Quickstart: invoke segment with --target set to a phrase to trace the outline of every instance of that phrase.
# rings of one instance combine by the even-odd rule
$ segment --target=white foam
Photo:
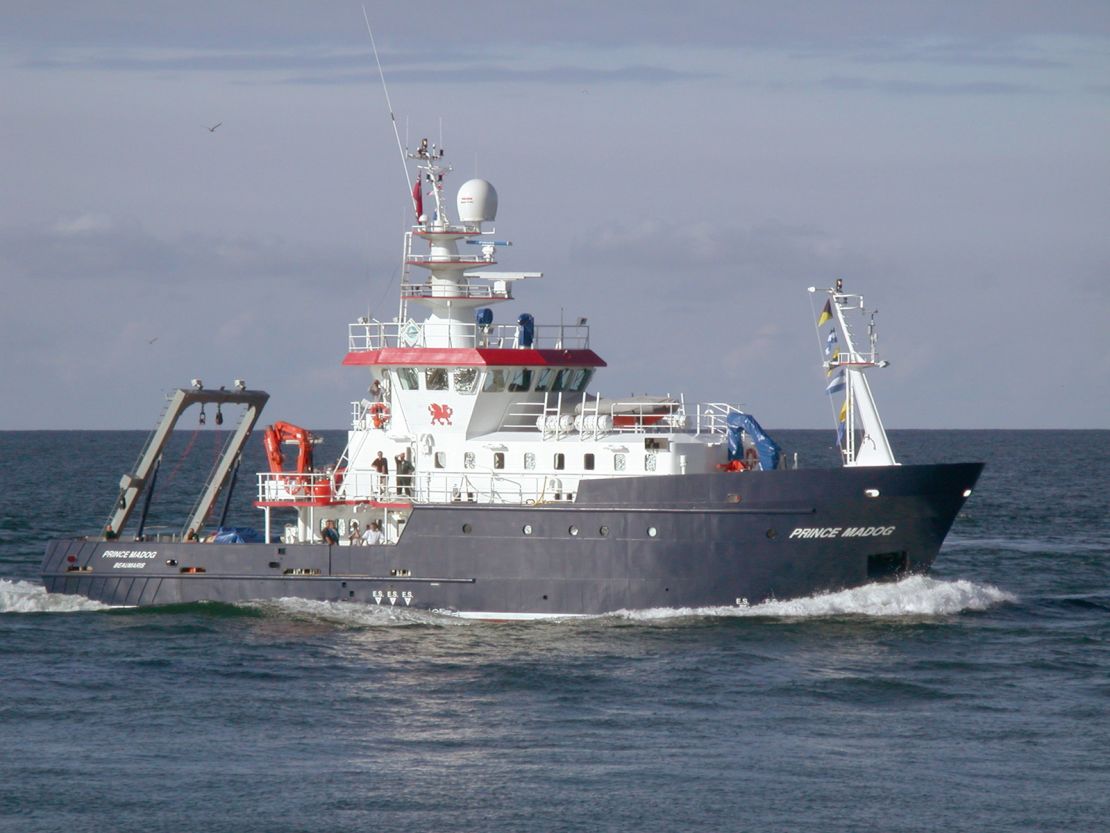
[[[279,599],[244,603],[251,607],[280,615],[299,617],[351,627],[414,625],[429,624],[462,624],[463,620],[426,610],[409,608],[403,605],[376,604],[372,605],[358,602],[334,602],[309,600],[293,597],[285,597]]]
[[[658,609],[621,612],[615,615],[630,619],[660,619],[695,616],[737,617],[816,618],[850,615],[876,617],[946,616],[971,611],[982,611],[998,605],[1018,601],[1016,596],[991,585],[962,580],[945,581],[923,576],[912,576],[896,583],[875,583],[848,590],[783,601],[773,600],[754,605],[679,609]]]
[[[784,601],[769,601],[754,605],[689,608],[661,608],[641,610],[626,610],[589,618],[596,622],[615,617],[623,620],[648,621],[696,617],[740,617],[789,619],[834,617],[846,615],[885,618],[943,616],[988,609],[997,605],[1018,601],[1016,596],[991,585],[962,580],[945,581],[923,576],[913,576],[896,583],[876,583],[853,589]],[[382,627],[416,625],[472,625],[475,620],[462,616],[390,605],[371,605],[353,602],[325,602],[283,597],[279,600],[251,602],[250,606],[279,615],[301,617],[347,627]],[[553,616],[539,621],[547,623],[581,622],[582,618]],[[496,620],[508,617],[490,615]]]
[[[53,594],[47,593],[44,587],[30,582],[0,579],[0,613],[74,612],[104,610],[109,609],[110,606],[81,596],[57,593]]]

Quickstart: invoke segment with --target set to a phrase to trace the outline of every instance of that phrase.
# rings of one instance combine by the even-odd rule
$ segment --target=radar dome
[[[497,192],[491,183],[482,179],[473,179],[466,182],[460,187],[457,198],[457,205],[460,222],[465,224],[478,223],[485,221],[495,221],[498,204]]]

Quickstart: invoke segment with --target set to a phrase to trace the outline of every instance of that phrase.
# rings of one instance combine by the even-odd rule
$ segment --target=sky
[[[688,401],[739,403],[769,428],[833,428],[808,286],[829,287],[838,277],[879,311],[879,348],[891,365],[870,377],[887,428],[1108,428],[1110,415],[1110,4],[1103,2],[613,2],[368,2],[366,4],[402,140],[441,140],[454,167],[449,193],[475,174],[491,181],[499,192],[499,270],[544,272],[493,313],[501,323],[531,311],[539,324],[589,317],[592,347],[609,363],[592,386],[604,395],[683,393]],[[344,428],[368,381],[366,368],[343,368],[348,323],[363,314],[390,321],[396,313],[402,233],[410,221],[406,179],[359,2],[0,2],[0,153],[0,430],[150,428],[167,392],[199,376],[211,387],[241,379],[272,394],[263,421],[281,419],[316,429]]]

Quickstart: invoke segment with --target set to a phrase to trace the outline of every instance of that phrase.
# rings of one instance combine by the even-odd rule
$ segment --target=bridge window
[[[545,368],[539,371],[535,389],[537,391],[550,392],[559,392],[563,390],[562,384],[565,371],[552,368]]]
[[[494,452],[493,457],[493,469],[505,469],[505,452]]]
[[[426,369],[425,379],[427,390],[447,390],[448,386],[447,369],[440,367],[430,367]]]
[[[395,370],[400,388],[406,390],[415,390],[419,388],[419,382],[417,370],[412,367],[399,367]]]
[[[505,390],[506,382],[506,372],[502,369],[494,369],[486,372],[483,388],[483,392],[500,392]]]
[[[594,470],[595,466],[595,455],[592,453],[585,453],[583,460],[583,465],[585,470],[590,471]]]
[[[509,392],[521,392],[530,390],[532,381],[532,370],[529,368],[520,368],[515,371],[512,376],[508,385]]]
[[[477,379],[477,368],[458,368],[453,371],[454,385],[455,389],[458,393],[467,394],[471,394],[475,392]]]
[[[574,368],[566,370],[563,382],[563,390],[570,392],[580,393],[585,390],[592,376],[593,370],[584,368]]]

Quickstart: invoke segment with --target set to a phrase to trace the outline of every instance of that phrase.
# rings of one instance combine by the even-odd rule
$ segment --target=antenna
[[[402,145],[385,78],[365,6],[363,5],[362,10],[375,61],[377,65],[390,117],[397,142],[401,158],[406,191],[409,191],[409,196],[415,213],[416,207],[416,201],[409,188],[408,177],[409,177],[404,146]]]

